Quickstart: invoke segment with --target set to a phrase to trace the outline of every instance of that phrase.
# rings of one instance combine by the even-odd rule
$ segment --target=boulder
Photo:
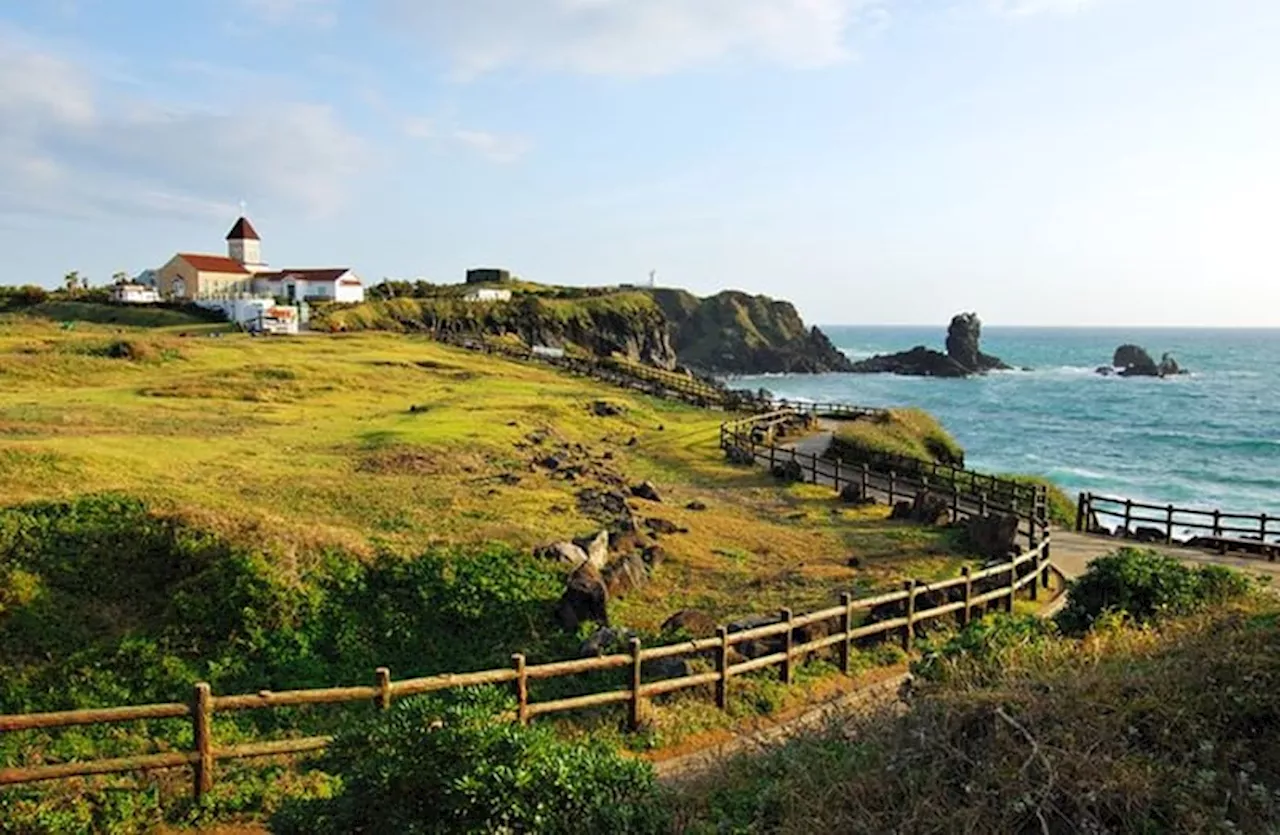
[[[1100,366],[1095,369],[1096,373],[1103,376],[1110,376],[1115,374],[1115,367],[1107,365],[1109,366]]]
[[[645,518],[643,525],[655,534],[662,535],[669,535],[677,533],[688,533],[687,529],[683,528],[668,520],[659,518]]]
[[[803,482],[805,478],[803,469],[797,460],[788,460],[783,462],[775,464],[771,474],[777,479],[788,482]]]
[[[649,501],[661,503],[662,499],[655,485],[650,481],[645,481],[637,485],[632,486],[630,489],[632,496]]]
[[[889,518],[893,521],[909,521],[911,517],[912,503],[905,500],[895,502]]]
[[[603,571],[603,579],[609,598],[617,599],[645,585],[649,578],[648,568],[641,553],[634,552],[611,563]]]
[[[1171,354],[1167,352],[1163,354],[1157,369],[1160,377],[1174,376],[1185,373]]]
[[[949,326],[945,344],[948,356],[967,369],[978,370],[981,353],[979,347],[981,332],[981,324],[975,313],[957,314],[952,320]]]
[[[861,505],[865,503],[866,498],[859,483],[850,482],[844,485],[840,492],[839,497],[840,501],[846,504],[857,505]]]
[[[732,446],[726,452],[726,458],[730,464],[742,466],[754,466],[755,462],[755,457],[749,449],[737,446]]]
[[[1130,344],[1124,344],[1117,348],[1113,356],[1113,366],[1118,368],[1120,376],[1159,376],[1159,367],[1147,351],[1138,345]]]
[[[536,558],[555,561],[560,563],[571,569],[576,569],[590,559],[583,548],[573,542],[566,542],[553,543],[539,547],[533,552]]]
[[[608,598],[608,591],[601,572],[588,562],[584,562],[569,577],[565,590],[558,602],[555,614],[556,620],[566,632],[576,632],[581,623],[589,621],[608,626],[607,608]]]
[[[602,530],[592,537],[575,538],[573,542],[585,555],[586,559],[598,569],[603,569],[608,561],[609,556],[610,538],[608,530]]]
[[[600,656],[615,651],[621,651],[635,634],[632,630],[620,627],[600,627],[579,646],[579,657],[587,658]]]
[[[1161,543],[1165,542],[1166,536],[1165,530],[1146,526],[1140,526],[1135,529],[1132,534],[1132,538],[1144,543]]]
[[[1004,560],[1018,550],[1016,542],[1018,534],[1018,516],[1011,514],[997,514],[982,516],[974,516],[965,521],[966,534],[971,544],[980,555],[993,559]]]
[[[709,509],[706,503],[698,500],[694,500],[686,504],[685,507],[688,510],[700,512]]]
[[[663,633],[683,632],[693,638],[703,638],[715,635],[718,624],[714,618],[704,612],[694,609],[686,609],[675,613],[665,620],[660,628]]]
[[[924,525],[936,525],[950,522],[950,509],[947,500],[943,496],[924,491],[920,491],[914,498],[912,502],[901,501],[896,503],[890,517],[894,520],[908,521]]]
[[[785,639],[782,634],[754,640],[746,641],[735,645],[737,652],[742,656],[749,659],[771,654],[785,650]],[[732,633],[744,631],[767,625],[778,623],[781,615],[751,615],[731,622],[727,626],[727,632]]]
[[[592,413],[596,416],[603,417],[612,417],[624,415],[626,411],[625,407],[615,403],[605,400],[597,400],[592,403],[590,408]]]
[[[690,675],[689,661],[683,657],[667,657],[643,662],[642,667],[642,676],[647,681],[680,678]]]
[[[992,370],[1006,370],[1011,368],[999,358],[981,353],[980,347],[981,322],[975,313],[962,313],[953,317],[948,328],[945,353],[929,349],[922,345],[901,353],[877,356],[854,364],[852,370],[859,373],[889,373],[913,376],[948,377],[964,377],[973,374],[982,374]]]

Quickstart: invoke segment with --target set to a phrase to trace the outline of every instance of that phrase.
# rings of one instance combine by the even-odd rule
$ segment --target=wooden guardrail
[[[1263,513],[1252,514],[1227,512],[1217,509],[1184,508],[1169,504],[1142,503],[1131,499],[1096,495],[1089,492],[1081,492],[1077,502],[1076,531],[1094,532],[1101,528],[1100,516],[1117,520],[1117,535],[1143,541],[1198,545],[1212,547],[1224,552],[1230,550],[1255,551],[1274,561],[1280,548],[1280,518]],[[1179,543],[1175,536],[1178,531],[1186,531],[1193,534],[1186,543]]]
[[[1027,485],[938,464],[936,470],[926,461],[903,459],[913,465],[904,473],[891,467],[883,471],[867,460],[851,466],[837,458],[827,459],[774,444],[768,435],[758,440],[756,426],[769,425],[797,415],[793,409],[786,408],[725,423],[720,426],[720,446],[727,452],[734,448],[748,452],[754,460],[766,462],[771,470],[781,463],[794,461],[805,481],[816,484],[828,483],[839,493],[847,484],[857,484],[865,496],[872,489],[887,494],[890,505],[899,499],[912,499],[921,492],[932,492],[948,497],[953,518],[1003,513],[1016,515],[1020,519],[1019,532],[1027,537],[1029,547],[1034,548],[1049,535],[1047,492],[1043,486]],[[992,483],[999,487],[1016,484],[1021,490],[997,489],[993,495],[985,488]]]
[[[387,667],[375,670],[374,685],[216,696],[207,683],[197,683],[188,702],[0,716],[0,733],[159,719],[190,719],[194,743],[191,750],[77,762],[0,768],[0,786],[78,777],[192,766],[194,794],[198,800],[213,787],[217,761],[305,753],[325,749],[331,738],[322,736],[226,746],[217,746],[213,728],[213,714],[301,705],[365,703],[387,710],[395,699],[456,688],[483,685],[505,685],[513,688],[517,707],[511,720],[526,722],[538,716],[617,704],[626,705],[629,726],[637,727],[643,699],[706,686],[720,709],[727,709],[733,677],[777,666],[780,680],[792,684],[796,662],[818,652],[835,648],[842,671],[849,674],[854,642],[897,632],[904,648],[910,651],[917,626],[954,614],[962,625],[976,612],[997,604],[1011,610],[1016,595],[1025,588],[1033,600],[1049,582],[1050,544],[1047,539],[1035,549],[1009,561],[979,570],[963,569],[960,577],[935,583],[908,581],[901,590],[859,600],[843,593],[840,605],[801,615],[784,608],[773,623],[738,631],[720,625],[713,637],[647,648],[633,638],[626,653],[532,665],[523,654],[513,655],[510,668],[393,681]],[[626,687],[540,703],[530,699],[529,682],[617,669],[626,671]],[[711,658],[714,670],[645,682],[643,674],[646,661],[687,656]],[[734,648],[745,643],[767,641],[764,654],[735,661]],[[865,623],[858,622],[861,614],[891,616]]]

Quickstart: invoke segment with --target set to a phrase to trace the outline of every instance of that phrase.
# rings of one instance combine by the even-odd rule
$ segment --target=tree
[[[112,283],[115,285],[120,285],[129,283],[129,275],[124,271],[117,271],[112,276]]]
[[[80,286],[82,279],[78,271],[74,270],[65,275],[63,280],[65,289],[69,292],[75,292]]]

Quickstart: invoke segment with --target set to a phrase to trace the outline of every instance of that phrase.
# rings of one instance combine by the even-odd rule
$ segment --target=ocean
[[[1079,491],[1178,506],[1280,515],[1280,329],[1048,328],[983,328],[982,349],[1014,366],[1031,368],[960,380],[848,374],[748,376],[732,378],[733,387],[767,388],[779,397],[880,406],[918,406],[936,415],[966,449],[966,465],[982,471],[1045,475],[1073,495]],[[822,326],[835,345],[854,360],[922,345],[942,350],[946,328],[846,326]],[[1104,377],[1094,372],[1099,365],[1109,365],[1115,348],[1128,341],[1145,347],[1156,360],[1169,351],[1190,374],[1167,379]]]

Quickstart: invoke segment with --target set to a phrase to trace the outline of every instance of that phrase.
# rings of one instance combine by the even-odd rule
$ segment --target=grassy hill
[[[910,577],[952,575],[966,556],[950,534],[888,523],[884,508],[845,509],[823,488],[777,485],[757,470],[727,466],[717,446],[721,414],[644,397],[537,366],[459,350],[410,334],[362,333],[263,339],[234,334],[202,335],[82,323],[72,330],[29,316],[0,317],[0,713],[188,699],[192,681],[209,680],[220,693],[358,683],[378,664],[389,664],[398,677],[505,665],[515,650],[542,661],[574,655],[581,635],[564,635],[549,617],[564,580],[558,569],[529,556],[538,543],[598,532],[605,523],[581,491],[655,481],[663,502],[631,502],[640,518],[659,518],[689,531],[661,537],[666,558],[648,585],[611,606],[611,619],[652,638],[667,615],[695,607],[718,619],[790,606],[799,612]],[[151,732],[86,729],[58,735],[12,735],[0,741],[0,761],[153,751]],[[219,739],[257,739],[266,730],[324,732],[335,714],[302,712],[295,716],[242,715],[219,728]],[[34,808],[102,815],[120,781],[101,780],[88,792],[46,787],[21,794]],[[227,766],[216,808],[259,807],[270,793],[253,766]],[[661,740],[728,721],[702,705],[688,713],[668,711],[646,739]],[[186,814],[165,791],[141,822]],[[591,720],[594,734],[618,737],[616,714]],[[762,680],[761,710],[780,703],[777,684]],[[619,407],[619,415],[599,418],[592,407],[600,399]],[[573,478],[544,461],[556,455],[575,465]]]

